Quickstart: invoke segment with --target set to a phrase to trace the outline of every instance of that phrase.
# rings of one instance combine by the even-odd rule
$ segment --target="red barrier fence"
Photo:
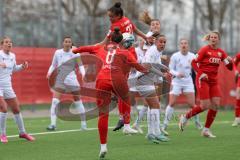
[[[17,62],[18,64],[23,62],[25,60],[29,62],[29,67],[27,70],[17,73],[13,74],[13,86],[21,104],[31,104],[50,103],[51,101],[52,95],[49,89],[48,83],[46,79],[46,75],[52,59],[54,53],[56,49],[54,48],[24,48],[22,47],[20,48],[17,47],[12,50],[16,54]],[[221,86],[222,96],[222,100],[221,105],[234,105],[235,102],[233,97],[230,96],[230,90],[235,89],[234,73],[229,71],[222,65],[220,65],[219,80]],[[185,100],[181,97],[178,102],[184,102]]]

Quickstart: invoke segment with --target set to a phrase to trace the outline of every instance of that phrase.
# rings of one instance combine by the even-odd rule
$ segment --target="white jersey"
[[[144,50],[148,50],[152,45],[148,45],[145,43],[143,47]],[[149,31],[146,35],[146,37],[151,37],[153,34],[153,32]]]
[[[155,68],[160,70],[162,68],[159,68],[158,64],[162,64],[161,58],[162,56],[162,51],[159,51],[156,46],[157,45],[155,45],[151,46],[146,52],[143,60],[143,63],[151,63]],[[144,75],[145,79],[148,79],[149,82],[148,83],[151,81],[152,82],[158,82],[160,78],[162,81],[162,77],[160,77],[157,75],[153,73],[149,73],[146,75]],[[136,74],[141,75],[143,74],[139,72]]]
[[[57,50],[56,50],[53,58],[51,66],[49,67],[48,74],[51,74],[53,71],[55,69],[63,64],[68,61],[72,59],[80,56],[79,54],[75,54],[70,50],[69,52],[65,52],[63,49],[59,49]],[[76,75],[75,71],[71,71],[73,72],[70,72],[67,76],[64,81],[64,83],[66,82],[75,81],[77,79],[77,75]],[[83,75],[85,74],[85,71],[83,66],[80,66],[80,70]]]
[[[184,55],[180,52],[175,52],[170,59],[169,67],[170,71],[170,72],[173,76],[172,84],[174,85],[178,85],[185,86],[192,85],[193,83],[191,75],[192,71],[191,61],[195,58],[195,54],[190,52],[189,52],[185,55]],[[181,78],[179,78],[176,76],[180,73],[181,73],[185,75],[185,77]]]
[[[137,62],[141,64],[143,62],[145,51],[143,50],[139,47],[138,47],[134,49],[136,50],[135,51],[137,56]],[[137,71],[134,69],[132,69],[129,75],[129,79],[134,78],[135,78],[136,74]]]
[[[0,67],[0,88],[5,88],[10,87],[11,89],[12,85],[11,80],[11,76],[13,72],[19,71],[23,69],[22,66],[23,65],[17,65],[16,62],[15,54],[11,52],[8,53],[10,54],[6,54],[3,50],[0,50],[0,63],[4,63],[6,64],[6,68]]]

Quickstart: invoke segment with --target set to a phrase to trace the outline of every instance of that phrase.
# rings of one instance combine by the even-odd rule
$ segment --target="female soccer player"
[[[239,53],[235,56],[234,61],[234,63],[236,67],[235,66],[236,70],[237,73],[235,74],[238,76],[237,81],[236,95],[236,99],[235,112],[235,119],[232,125],[234,127],[238,126],[239,124],[240,126],[240,81],[239,70],[238,65],[240,61],[240,53]]]
[[[80,47],[72,51],[75,53],[79,53],[86,52],[97,55],[103,62],[103,66],[98,74],[96,82],[97,96],[97,105],[99,109],[99,113],[98,128],[100,137],[101,147],[99,157],[104,158],[107,152],[107,139],[108,127],[109,105],[111,101],[111,92],[113,92],[116,96],[121,98],[124,103],[123,112],[128,118],[124,118],[125,122],[124,123],[124,128],[123,132],[127,133],[131,133],[130,122],[130,115],[126,115],[130,113],[130,101],[128,93],[129,91],[126,77],[124,73],[124,68],[133,67],[142,72],[146,73],[149,71],[137,63],[135,59],[128,50],[124,49],[121,44],[123,37],[118,28],[116,28],[111,34],[111,42],[104,45],[86,46]],[[107,94],[103,97],[102,95],[105,90]]]
[[[154,74],[146,74],[148,75],[143,75],[137,76],[136,81],[136,90],[137,88],[139,94],[144,98],[146,102],[149,107],[147,116],[148,126],[148,132],[147,136],[148,140],[154,143],[159,143],[159,141],[168,141],[169,139],[162,134],[160,128],[160,105],[158,95],[157,95],[154,83],[158,80],[158,76]],[[168,70],[168,67],[162,68],[163,66],[161,63],[161,56],[166,44],[166,37],[163,35],[159,35],[157,36],[156,37],[155,44],[150,47],[145,54],[143,62],[143,64],[149,64],[153,65],[156,69],[160,71],[162,69]],[[167,73],[167,70],[165,74],[161,73],[163,77],[166,77],[168,72]]]
[[[36,139],[35,138],[28,134],[27,134],[25,129],[23,119],[20,110],[19,102],[18,101],[15,93],[12,87],[11,77],[12,73],[20,71],[24,69],[28,68],[28,62],[24,62],[23,64],[19,65],[16,64],[16,61],[15,54],[11,52],[12,46],[12,40],[8,37],[4,37],[1,42],[2,50],[0,50],[0,130],[1,134],[0,135],[0,139],[2,143],[7,143],[8,141],[6,134],[6,128],[7,110],[8,106],[12,108],[11,109],[14,115],[14,118],[17,124],[19,131],[19,138],[23,138],[29,141],[33,141]]]
[[[166,108],[164,121],[163,126],[163,130],[167,133],[166,129],[167,129],[169,122],[170,121],[172,117],[174,112],[174,108],[176,101],[177,97],[182,93],[186,96],[187,100],[187,104],[192,107],[195,105],[195,96],[194,91],[195,93],[193,81],[191,75],[192,70],[191,63],[194,58],[195,58],[195,54],[190,52],[189,51],[188,39],[182,38],[179,43],[180,51],[177,52],[173,54],[170,60],[169,68],[171,73],[173,77],[171,84],[171,91],[169,95],[169,103],[167,107]],[[194,118],[196,127],[200,129],[202,127],[199,121],[199,115],[195,115]]]
[[[121,4],[120,2],[116,2],[112,7],[108,9],[107,13],[109,17],[109,19],[111,23],[110,29],[107,35],[103,41],[99,44],[105,44],[110,38],[111,32],[115,31],[114,30],[114,28],[118,27],[119,28],[121,33],[128,33],[132,34],[135,33],[139,36],[141,37],[146,41],[152,41],[152,38],[150,37],[148,37],[142,32],[126,17],[124,15],[123,9],[121,8]]]
[[[155,19],[151,18],[148,12],[142,12],[144,13],[140,16],[140,20],[146,24],[149,25],[149,32],[145,35],[147,35],[147,37],[155,35],[153,34],[155,33],[160,33],[161,29],[161,24],[159,19]],[[141,121],[143,118],[148,109],[148,107],[146,103],[145,103],[141,109],[140,108],[138,116],[133,126],[133,128],[139,131],[140,132],[142,132],[142,130],[140,126]],[[159,95],[159,100],[162,93],[163,79],[162,77],[159,77],[155,83],[154,83],[157,94],[158,97]],[[154,44],[152,43],[145,43],[143,47],[143,49],[145,52]],[[166,60],[167,58],[167,56],[165,55],[161,55],[161,60]]]
[[[208,112],[206,120],[205,126],[202,131],[202,136],[210,138],[215,138],[216,136],[211,133],[210,128],[214,120],[217,113],[217,109],[220,104],[220,93],[219,86],[217,78],[218,73],[218,69],[221,61],[223,61],[228,69],[232,70],[233,65],[231,57],[229,57],[225,51],[218,47],[220,42],[220,36],[219,32],[213,31],[204,37],[208,44],[208,45],[202,47],[198,52],[196,58],[192,60],[192,66],[197,73],[196,79],[196,83],[198,95],[200,99],[200,105],[196,105],[191,109],[184,115],[181,115],[179,123],[179,128],[183,131],[188,119],[208,109]]]
[[[63,92],[69,92],[73,94],[73,98],[75,102],[74,102],[77,109],[82,116],[81,119],[81,130],[86,130],[87,128],[86,121],[84,116],[85,112],[85,109],[81,99],[80,100],[79,93],[79,86],[80,88],[79,82],[78,82],[76,73],[74,71],[67,75],[67,76],[63,82],[56,83],[55,89],[59,91],[60,92],[53,91],[53,95],[51,107],[50,111],[51,123],[47,128],[47,130],[52,131],[56,130],[56,122],[57,118],[56,113],[56,109],[60,101]],[[53,58],[51,66],[50,66],[47,74],[47,78],[48,80],[50,76],[54,70],[55,69],[63,64],[68,61],[79,55],[75,55],[71,50],[72,50],[72,41],[71,37],[65,37],[63,40],[63,48],[61,49],[56,50],[56,51]],[[83,66],[80,66],[79,69],[81,71],[82,77],[84,77],[85,71]]]

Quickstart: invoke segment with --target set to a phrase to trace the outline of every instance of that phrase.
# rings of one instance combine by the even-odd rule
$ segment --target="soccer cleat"
[[[236,118],[235,117],[234,123],[233,121],[232,127],[238,127],[236,126],[240,125],[240,120]]]
[[[146,139],[147,137],[148,141],[156,144],[159,144],[159,142],[156,138],[155,135],[151,134],[147,134]]]
[[[167,141],[171,140],[162,134],[160,134],[160,135],[155,137],[156,139],[157,140],[163,142],[169,142]]]
[[[49,131],[55,131],[56,130],[56,126],[54,125],[49,125],[46,129]]]
[[[132,128],[136,130],[141,134],[143,134],[143,130],[141,128],[138,124],[134,123]]]
[[[161,132],[165,135],[163,136],[169,136],[169,134],[165,129],[163,126],[161,129],[160,127]]]
[[[196,128],[200,130],[204,128],[203,127],[201,123],[199,121],[195,121],[195,124]]]
[[[105,157],[107,153],[107,149],[103,149],[103,151],[101,148],[99,155],[99,159],[101,160],[105,159]]]
[[[138,131],[129,127],[127,127],[123,129],[123,133],[127,135],[130,134],[137,134],[138,132]]]
[[[187,120],[184,115],[181,115],[180,118],[179,123],[179,127],[180,131],[183,131],[185,126],[186,126],[187,122]]]
[[[82,124],[80,130],[82,131],[86,131],[87,129],[87,125],[86,124]]]
[[[0,135],[0,139],[2,143],[7,143],[8,141],[7,136],[5,135]]]
[[[124,125],[124,121],[123,120],[119,120],[116,126],[113,130],[113,131],[117,131],[121,129]]]
[[[23,138],[29,141],[35,141],[35,138],[32,136],[26,133],[21,133],[23,134],[19,134],[19,138]]]
[[[201,134],[203,137],[210,138],[216,138],[216,136],[212,134],[210,130],[203,130]]]

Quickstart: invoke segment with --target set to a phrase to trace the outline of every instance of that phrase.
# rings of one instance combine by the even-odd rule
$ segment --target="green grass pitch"
[[[217,118],[212,128],[213,133],[218,137],[214,139],[208,139],[200,136],[200,131],[196,129],[192,122],[189,123],[185,131],[182,134],[178,129],[176,120],[173,120],[168,130],[170,134],[171,142],[156,144],[152,144],[145,139],[145,134],[141,135],[126,136],[121,133],[123,132],[113,132],[110,128],[109,131],[107,160],[190,160],[238,160],[240,156],[239,146],[240,148],[240,127],[232,128],[231,123],[233,119],[233,112],[229,111],[222,111],[218,113]],[[0,160],[81,160],[97,160],[99,152],[99,144],[98,133],[96,129],[86,131],[78,131],[62,133],[46,134],[38,135],[34,136],[38,139],[34,142],[29,142],[15,137],[9,138],[9,142],[6,144],[0,144]],[[25,123],[28,133],[35,133],[46,132],[46,128],[49,122],[49,118],[25,118]],[[80,122],[68,122],[59,120],[57,131],[77,129],[80,127]],[[8,136],[15,135],[17,134],[17,129],[13,119],[8,119],[7,124],[7,132]],[[88,121],[88,128],[97,128],[97,119]],[[117,121],[117,116],[111,116],[109,126],[114,126]],[[204,114],[200,116],[202,122],[206,119]],[[142,124],[146,126],[146,121]],[[146,134],[146,127],[144,127],[144,130]]]

